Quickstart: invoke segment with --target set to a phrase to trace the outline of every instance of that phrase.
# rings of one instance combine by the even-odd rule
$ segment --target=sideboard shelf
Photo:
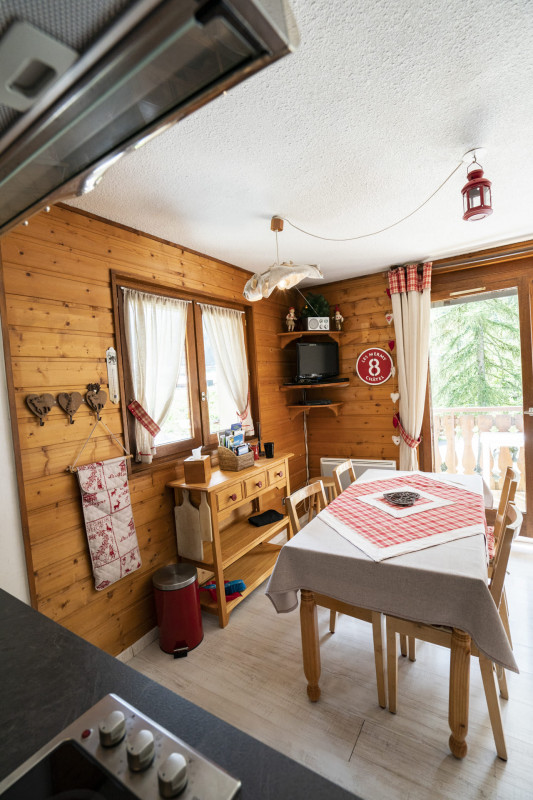
[[[280,339],[280,345],[282,349],[284,348],[293,341],[300,338],[322,336],[327,336],[329,337],[338,343],[342,334],[342,331],[333,331],[331,330],[327,331],[320,330],[316,331],[297,331],[277,334]]]

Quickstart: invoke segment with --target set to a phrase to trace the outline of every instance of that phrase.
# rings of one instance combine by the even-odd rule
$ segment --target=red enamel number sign
[[[371,385],[378,385],[387,381],[391,376],[393,369],[393,363],[390,354],[382,348],[371,348],[362,352],[357,359],[356,368],[357,374],[362,381]]]

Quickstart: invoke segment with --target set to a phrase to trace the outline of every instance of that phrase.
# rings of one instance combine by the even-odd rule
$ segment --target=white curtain
[[[431,263],[423,263],[420,272],[416,264],[389,270],[389,288],[391,296],[396,339],[399,392],[399,416],[400,450],[399,469],[404,470],[418,470],[417,448],[419,443],[424,410],[428,368],[430,318]]]
[[[124,300],[125,328],[135,399],[160,428],[163,424],[169,413],[179,374],[184,351],[188,301],[151,294],[123,288]],[[155,453],[154,437],[135,419],[136,460],[150,464]]]
[[[253,431],[253,424],[251,419],[249,401],[249,380],[242,317],[243,312],[232,309],[204,304],[199,304],[202,311],[202,319],[208,333],[213,349],[217,374],[235,404],[237,414],[247,431]]]

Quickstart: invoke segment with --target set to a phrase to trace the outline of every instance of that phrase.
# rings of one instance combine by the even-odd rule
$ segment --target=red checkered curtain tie
[[[401,435],[400,446],[400,470],[418,470],[417,448],[420,442],[420,436],[424,407],[427,379],[429,344],[431,273],[433,267],[429,261],[421,265],[413,264],[393,268],[388,272],[389,286],[395,327],[399,399],[399,415],[395,415],[395,423]]]

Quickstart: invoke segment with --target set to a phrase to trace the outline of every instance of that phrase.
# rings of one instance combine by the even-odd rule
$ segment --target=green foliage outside
[[[305,304],[300,313],[300,318],[306,318],[315,316],[324,317],[329,317],[330,313],[329,304],[322,294],[318,294],[308,293],[305,297]]]
[[[515,295],[446,306],[432,309],[431,318],[430,361],[432,401],[433,407],[443,408],[471,406],[475,407],[514,406],[522,404],[522,392],[518,302]]]

